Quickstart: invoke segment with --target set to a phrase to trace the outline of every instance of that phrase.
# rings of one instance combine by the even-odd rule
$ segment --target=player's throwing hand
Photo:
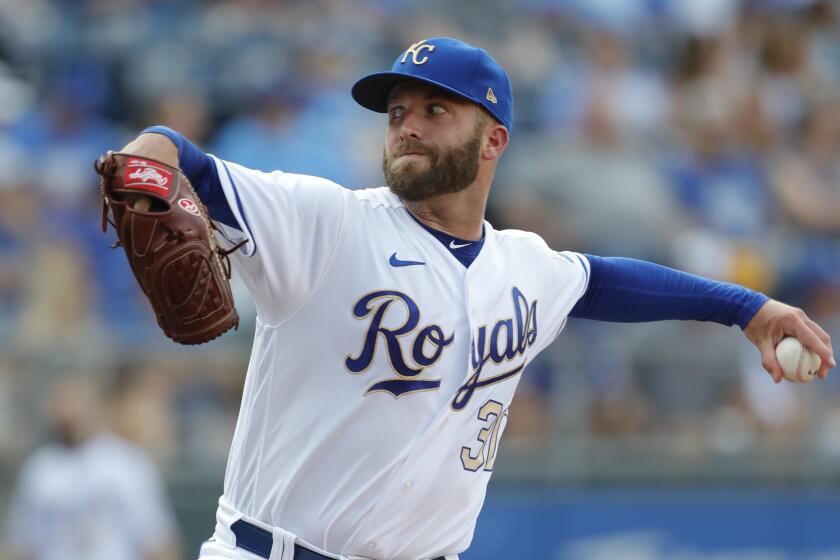
[[[778,343],[786,336],[793,336],[800,340],[804,346],[818,355],[822,361],[818,377],[825,379],[829,368],[836,367],[830,336],[819,325],[808,317],[804,311],[775,300],[768,300],[755,315],[744,330],[745,335],[760,350],[762,365],[778,384],[785,376],[774,351]]]

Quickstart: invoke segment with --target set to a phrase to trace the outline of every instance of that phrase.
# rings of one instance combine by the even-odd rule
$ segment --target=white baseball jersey
[[[142,560],[174,538],[175,524],[160,475],[150,459],[138,448],[113,435],[100,434],[73,448],[52,444],[39,449],[23,464],[6,521],[5,545],[15,554],[35,560]]]
[[[216,540],[231,543],[229,524],[241,515],[269,527],[282,527],[313,546],[337,554],[387,560],[417,560],[457,554],[469,546],[515,389],[526,364],[554,339],[588,284],[588,262],[579,254],[554,252],[534,233],[495,230],[485,221],[483,248],[468,268],[411,216],[398,197],[384,187],[352,192],[322,178],[276,172],[266,174],[213,158],[225,192],[243,233],[226,230],[227,236],[244,235],[251,240],[233,260],[252,294],[257,311],[256,334],[219,509]]]

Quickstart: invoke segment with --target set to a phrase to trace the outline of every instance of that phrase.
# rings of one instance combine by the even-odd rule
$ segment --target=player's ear
[[[490,160],[496,160],[502,155],[509,141],[509,133],[506,127],[494,121],[486,127],[484,133],[484,140],[482,150],[482,158]]]

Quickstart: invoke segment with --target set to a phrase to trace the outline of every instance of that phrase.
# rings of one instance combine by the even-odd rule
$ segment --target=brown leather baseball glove
[[[115,227],[119,240],[113,245],[123,247],[135,276],[152,306],[160,326],[169,338],[181,344],[200,344],[214,339],[239,323],[229,284],[230,266],[227,256],[233,249],[224,252],[217,245],[213,232],[215,228],[188,180],[179,169],[149,158],[109,151],[94,162],[95,171],[101,176],[100,186],[103,199],[102,230],[106,232],[108,221]],[[113,221],[108,219],[109,208]]]

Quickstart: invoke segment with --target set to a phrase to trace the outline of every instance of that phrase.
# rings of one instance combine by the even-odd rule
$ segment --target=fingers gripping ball
[[[776,346],[776,357],[784,373],[786,379],[793,382],[809,382],[817,377],[822,362],[820,357],[803,346],[797,338],[793,337],[786,337]]]
[[[119,240],[114,246],[122,246],[137,281],[150,302],[160,327],[169,338],[183,344],[200,344],[216,338],[231,328],[237,327],[239,321],[229,285],[230,267],[226,260],[229,251],[223,251],[217,246],[213,232],[214,227],[188,180],[180,170],[155,160],[127,154],[109,153],[95,161],[95,169],[100,175],[103,200],[102,229],[106,231],[108,220],[115,227]]]

